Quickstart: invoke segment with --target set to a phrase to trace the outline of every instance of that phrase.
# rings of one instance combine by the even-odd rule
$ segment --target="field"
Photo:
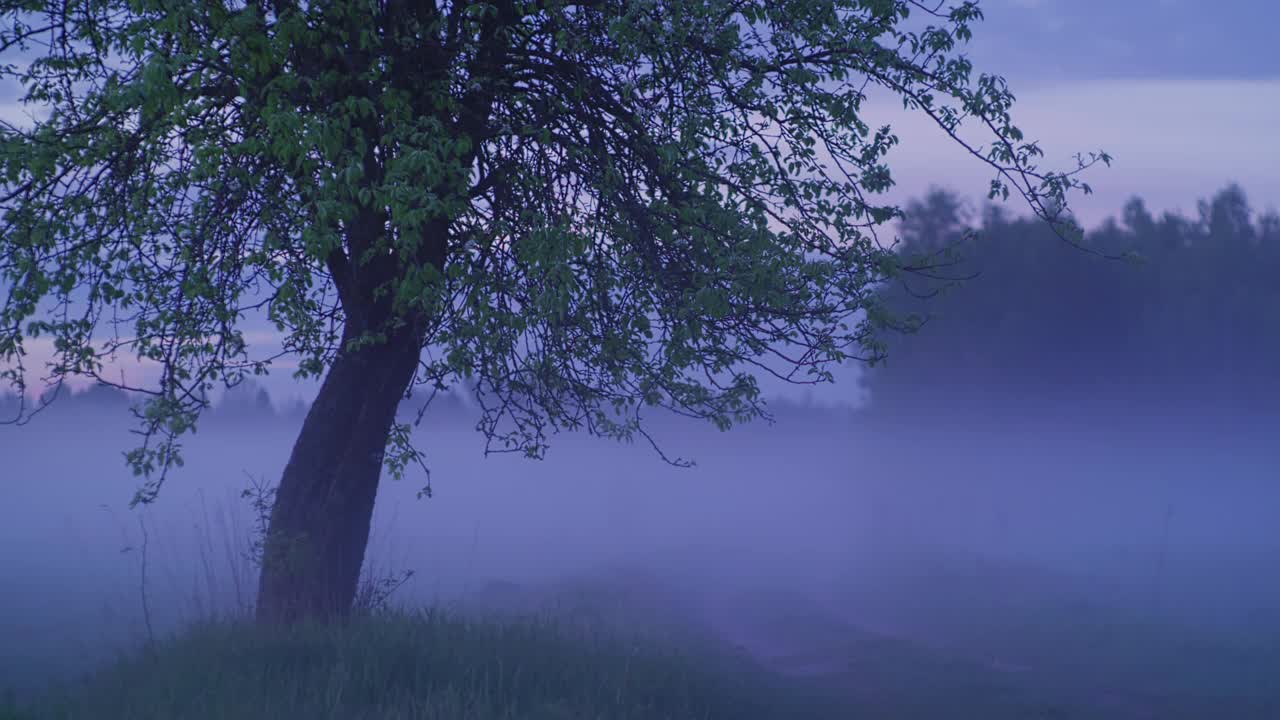
[[[8,447],[19,475],[47,481],[13,486],[3,520],[5,594],[0,623],[0,688],[10,687],[5,720],[191,718],[949,718],[1117,720],[1280,717],[1280,595],[1270,521],[1275,449],[1241,432],[1199,443],[1149,430],[1129,434],[976,428],[905,432],[816,423],[686,437],[701,453],[697,471],[665,470],[640,448],[618,448],[577,440],[545,463],[476,461],[443,429],[435,500],[414,502],[412,484],[387,484],[370,551],[370,580],[415,571],[384,608],[340,630],[263,631],[242,620],[252,597],[253,566],[245,559],[254,520],[239,492],[249,476],[272,476],[290,428],[213,427],[190,452],[195,479],[170,487],[162,504],[138,515],[117,509],[130,481],[113,463],[116,449],[92,422],[61,422],[60,439],[81,451],[52,454],[38,443]],[[905,435],[932,450],[907,452]],[[99,471],[102,484],[69,480]]]

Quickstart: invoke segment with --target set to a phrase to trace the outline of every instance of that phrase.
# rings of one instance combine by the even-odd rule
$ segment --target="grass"
[[[265,629],[243,621],[204,623],[17,708],[14,700],[0,704],[0,720],[92,718],[96,720],[332,719],[353,720],[508,720],[756,718],[817,718],[848,717],[834,702],[800,686],[788,685],[745,660],[706,649],[661,646],[539,617],[483,621],[441,611],[384,613],[352,621],[349,625]]]
[[[379,610],[341,627],[262,628],[244,620],[205,621],[106,663],[92,674],[37,694],[4,695],[6,680],[21,689],[20,676],[49,677],[54,669],[111,655],[108,645],[93,640],[95,624],[77,624],[50,603],[48,624],[32,627],[30,613],[0,614],[0,636],[25,649],[0,660],[0,720],[243,720],[408,719],[490,720],[829,719],[1135,720],[1142,717],[1172,720],[1280,718],[1280,698],[1272,680],[1280,666],[1280,627],[1259,623],[1251,643],[1144,622],[1140,614],[1072,602],[1070,590],[1023,568],[975,567],[970,563],[934,567],[907,559],[902,579],[892,573],[847,589],[874,616],[877,608],[896,608],[920,630],[915,636],[872,633],[875,621],[854,627],[790,595],[742,598],[772,609],[752,622],[781,638],[789,654],[752,661],[687,613],[673,585],[630,568],[537,588],[499,582],[488,596],[470,598],[490,613]],[[208,617],[225,583],[213,569],[214,541],[198,548],[207,597],[183,617]],[[381,607],[407,576],[376,568],[364,579],[362,607]],[[245,546],[225,543],[233,578],[249,578]],[[778,664],[825,668],[821,678],[783,678]],[[246,611],[238,583],[225,613]],[[79,577],[68,594],[96,584]],[[142,569],[137,591],[147,593],[148,577]],[[1004,670],[982,659],[1013,660]],[[178,595],[171,592],[155,606],[166,608]]]
[[[238,591],[235,604],[219,609],[225,619],[189,623],[178,633],[139,643],[80,678],[20,696],[3,694],[7,679],[0,677],[0,720],[340,720],[587,720],[694,720],[772,718],[845,718],[849,713],[825,689],[788,682],[687,626],[636,636],[618,616],[623,601],[588,588],[559,610],[469,612],[388,610],[387,601],[408,576],[373,570],[364,580],[357,603],[363,612],[348,624],[270,628],[253,624]],[[206,572],[205,601],[194,609],[195,617],[213,617],[219,581],[211,567],[218,545],[205,536],[198,558]],[[255,548],[251,540],[246,553],[238,543],[225,545],[234,577],[243,576]],[[149,586],[145,543],[139,588],[145,599]],[[60,647],[51,654],[69,661],[86,653]],[[48,640],[29,633],[25,641],[32,649]],[[270,498],[255,486],[258,513]],[[92,657],[110,656],[109,649],[93,647]]]
[[[246,620],[205,621],[120,657],[90,675],[40,694],[0,697],[0,720],[147,720],[438,719],[461,720],[694,719],[935,720],[961,717],[988,720],[1198,720],[1205,717],[1280,718],[1280,700],[1272,686],[1280,656],[1265,638],[1251,646],[1138,624],[1123,614],[1057,602],[1048,585],[1033,592],[1034,602],[996,602],[998,593],[984,594],[981,608],[957,588],[936,603],[953,611],[925,634],[974,651],[966,654],[845,625],[809,606],[773,601],[776,613],[754,619],[760,629],[801,654],[780,661],[807,667],[811,660],[826,668],[821,676],[785,677],[777,673],[778,656],[754,661],[677,609],[652,580],[632,574],[537,588],[501,584],[456,611],[375,610],[343,626],[259,627]],[[983,648],[1028,666],[1002,670],[976,658]],[[885,588],[898,601],[913,595],[904,586]],[[979,585],[1003,587],[988,578]]]
[[[43,720],[85,718],[97,720],[351,719],[549,720],[588,719],[857,719],[1110,720],[1280,717],[1280,703],[1271,682],[1279,658],[1270,644],[1256,651],[1155,635],[1114,619],[1103,633],[1087,631],[1092,622],[1086,609],[1052,609],[1045,594],[1026,618],[1003,607],[1002,618],[972,631],[1037,652],[1030,669],[1004,671],[907,640],[840,626],[801,606],[776,619],[779,633],[839,661],[843,669],[819,678],[784,678],[676,619],[661,627],[638,610],[661,602],[634,589],[621,595],[574,587],[559,610],[379,611],[342,626],[261,627],[244,620],[198,623],[151,646],[133,651],[86,677],[23,701],[0,693],[0,720]],[[980,614],[956,608],[971,624]],[[629,634],[628,627],[646,627],[647,635]],[[518,593],[514,587],[500,590],[509,600]]]

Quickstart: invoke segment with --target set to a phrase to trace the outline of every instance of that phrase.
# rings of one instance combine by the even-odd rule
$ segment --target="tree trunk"
[[[415,373],[420,349],[418,338],[411,332],[394,333],[386,343],[365,345],[352,352],[345,351],[346,337],[305,419],[278,488],[264,545],[256,612],[260,622],[291,623],[304,619],[330,620],[346,618],[351,611],[364,558],[385,449],[398,404]]]

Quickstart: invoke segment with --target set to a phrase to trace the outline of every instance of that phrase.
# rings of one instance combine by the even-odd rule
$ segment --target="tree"
[[[266,390],[253,380],[246,380],[235,387],[228,388],[220,400],[216,405],[215,414],[221,414],[237,420],[251,420],[275,417],[275,411],[269,395]]]
[[[983,147],[965,145],[994,171],[992,195],[1017,194],[1055,224],[1081,169],[1107,156],[1091,154],[1063,173],[1039,168],[1040,149],[1011,122],[1012,96],[1001,77],[975,74],[959,50],[982,13],[969,1],[944,10],[916,0],[693,0],[497,0],[491,4],[397,0],[69,0],[6,2],[0,48],[13,61],[5,69],[48,114],[28,127],[4,127],[1,348],[10,381],[21,387],[24,339],[50,335],[58,348],[50,374],[101,377],[104,359],[120,352],[157,362],[162,374],[137,412],[145,441],[127,457],[144,482],[136,501],[150,502],[180,457],[180,440],[207,406],[205,389],[265,371],[273,358],[255,355],[242,330],[257,312],[270,318],[305,377],[324,378],[282,476],[268,534],[256,612],[265,620],[343,616],[353,598],[382,467],[397,476],[423,458],[395,409],[412,387],[471,383],[490,450],[542,455],[550,434],[572,428],[621,439],[648,438],[641,413],[653,406],[727,426],[766,415],[753,374],[770,373],[795,382],[826,382],[832,362],[880,357],[876,330],[887,318],[870,289],[904,269],[877,240],[877,229],[900,212],[873,197],[893,183],[885,157],[898,138],[863,119],[867,91],[879,92],[931,117],[954,138],[965,120],[987,133]]]
[[[1089,233],[1085,245],[1104,252],[1131,252],[1143,262],[1111,264],[1044,240],[1051,236],[1041,221],[990,214],[958,250],[953,275],[980,275],[981,279],[924,301],[916,297],[948,287],[949,279],[881,286],[886,305],[931,313],[926,331],[890,344],[891,369],[871,375],[871,407],[941,410],[945,406],[986,413],[1001,405],[1019,410],[1065,400],[1079,412],[1088,399],[1110,403],[1109,407],[1212,410],[1239,414],[1274,412],[1280,392],[1275,366],[1280,362],[1280,334],[1273,319],[1280,300],[1273,269],[1280,266],[1280,247],[1266,241],[1271,214],[1255,216],[1241,187],[1229,185],[1198,204],[1198,220],[1167,214],[1157,222],[1139,197],[1126,202],[1119,219],[1107,219]],[[934,195],[930,200],[908,203],[905,213],[919,215],[904,231],[903,251],[945,245],[963,234],[964,219],[955,204]]]
[[[955,193],[938,187],[932,187],[922,199],[909,201],[901,219],[899,230],[904,245],[923,251],[936,251],[954,244],[964,236],[968,228],[969,214],[962,198]]]

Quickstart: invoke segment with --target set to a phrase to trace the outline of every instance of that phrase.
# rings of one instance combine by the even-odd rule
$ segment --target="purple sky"
[[[1273,35],[1280,24],[1280,5],[1270,0],[1220,0],[1211,4],[1196,0],[987,0],[981,4],[986,14],[968,50],[978,70],[1004,74],[1018,98],[1014,118],[1030,138],[1040,139],[1047,152],[1047,163],[1059,170],[1069,165],[1071,154],[1104,148],[1116,158],[1111,169],[1099,168],[1086,176],[1096,195],[1076,198],[1073,205],[1079,217],[1090,226],[1117,212],[1129,197],[1140,194],[1154,211],[1173,210],[1194,216],[1196,203],[1232,181],[1242,185],[1256,210],[1280,209],[1280,142],[1274,135],[1280,123],[1280,55],[1275,52]],[[890,122],[903,142],[889,158],[899,184],[889,196],[900,203],[935,184],[959,191],[979,203],[992,174],[923,120],[906,114],[891,100],[871,104],[867,120],[874,126]],[[293,383],[286,373],[275,373],[267,385],[280,400],[310,391]],[[859,392],[854,383],[811,391],[834,403],[856,402]],[[15,118],[14,88],[0,88],[0,117]],[[31,361],[40,356],[41,346],[33,343]],[[268,339],[270,333],[254,332],[257,339]]]
[[[1280,122],[1280,54],[1275,53],[1274,34],[1280,25],[1280,5],[1270,0],[1053,0],[985,0],[986,20],[977,28],[969,52],[977,68],[1005,75],[1019,100],[1013,116],[1030,137],[1042,140],[1049,160],[1062,168],[1073,153],[1102,148],[1115,156],[1114,166],[1086,176],[1096,193],[1073,204],[1087,226],[1117,212],[1128,197],[1140,194],[1154,210],[1178,210],[1194,216],[1197,201],[1232,181],[1240,183],[1259,211],[1280,206],[1280,143],[1273,130]],[[933,183],[980,196],[990,175],[920,121],[898,112],[895,124],[904,142],[892,162],[899,182],[897,197],[911,197]]]

